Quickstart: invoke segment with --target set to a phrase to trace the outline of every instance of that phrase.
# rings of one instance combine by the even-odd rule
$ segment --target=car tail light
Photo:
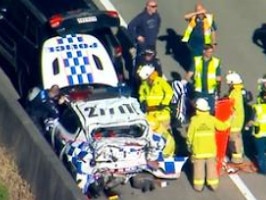
[[[52,28],[56,28],[60,26],[63,20],[63,17],[60,15],[55,15],[51,17],[49,21],[50,25]]]
[[[117,46],[117,48],[116,46],[114,50],[115,52],[115,56],[117,57],[122,56],[122,47],[121,46]]]
[[[107,15],[109,15],[111,17],[118,18],[119,16],[117,11],[107,11]]]

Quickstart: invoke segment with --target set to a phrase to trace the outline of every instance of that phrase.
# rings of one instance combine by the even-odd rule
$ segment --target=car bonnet
[[[118,83],[118,79],[112,62],[106,50],[103,45],[98,39],[91,35],[83,34],[75,34],[71,35],[67,35],[64,37],[56,36],[45,41],[42,48],[41,59],[41,67],[43,87],[46,89],[57,83],[60,88],[69,86],[94,83],[107,85],[116,87]]]

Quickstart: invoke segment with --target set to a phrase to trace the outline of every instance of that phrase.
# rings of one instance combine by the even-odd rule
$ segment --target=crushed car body
[[[182,167],[187,158],[185,157],[171,157],[165,158],[161,152],[165,146],[165,140],[160,133],[154,133],[150,129],[144,113],[141,110],[138,101],[133,97],[116,94],[112,91],[109,97],[102,98],[101,92],[94,94],[92,90],[86,99],[77,98],[76,93],[68,94],[73,97],[68,106],[59,119],[46,122],[49,137],[52,145],[59,155],[60,159],[64,162],[83,192],[86,193],[91,185],[103,180],[105,188],[111,188],[120,184],[125,183],[132,177],[142,172],[148,172],[158,178],[174,179],[179,178]],[[108,94],[105,89],[102,93]]]

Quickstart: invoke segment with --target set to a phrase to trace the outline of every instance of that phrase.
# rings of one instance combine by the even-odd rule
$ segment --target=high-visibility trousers
[[[207,185],[214,190],[216,190],[219,184],[219,179],[218,174],[216,168],[216,158],[214,157],[212,158],[200,158],[202,159],[193,158],[192,162],[193,164],[193,185],[195,190],[199,191],[203,190],[205,183],[205,177],[207,181]],[[206,167],[206,171],[205,169]]]
[[[161,111],[148,112],[146,116],[149,123],[153,131],[157,133],[161,133],[164,138],[165,138],[166,142],[165,146],[163,150],[163,155],[166,157],[172,156],[174,155],[176,150],[176,146],[174,138],[170,129],[170,111],[163,111],[165,110]]]
[[[243,161],[243,150],[244,152],[243,145],[243,141],[241,132],[231,132],[229,138],[229,150],[231,154],[231,161],[234,163],[242,163]]]

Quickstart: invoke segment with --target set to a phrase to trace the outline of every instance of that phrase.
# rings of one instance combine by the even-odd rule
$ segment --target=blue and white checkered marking
[[[94,42],[91,46],[83,42],[83,38],[81,36],[69,35],[65,36],[67,37],[57,39],[57,43],[60,45],[66,44],[66,46],[64,46],[65,52],[62,59],[64,64],[65,70],[66,75],[69,83],[69,85],[74,85],[88,83],[92,83],[93,81],[93,77],[91,71],[90,62],[88,56],[86,55],[86,51],[88,51],[88,48],[97,48],[97,44],[95,43]]]

